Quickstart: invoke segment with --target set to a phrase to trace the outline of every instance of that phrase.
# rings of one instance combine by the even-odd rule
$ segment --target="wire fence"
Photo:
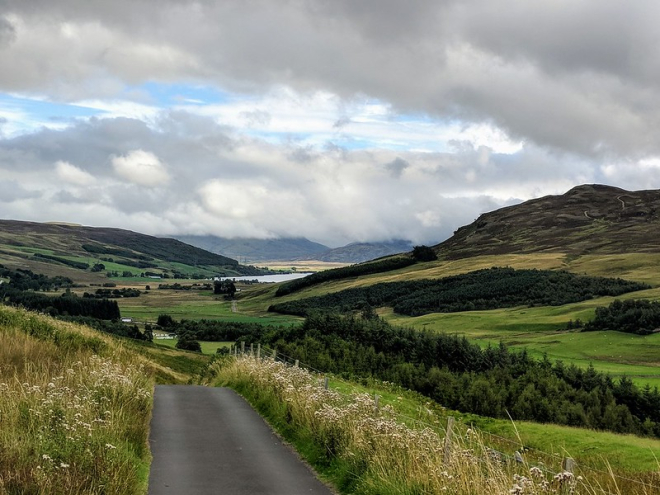
[[[606,463],[607,471],[581,462],[577,463],[571,456],[547,452],[524,445],[521,439],[516,440],[485,431],[474,426],[455,421],[453,417],[448,416],[444,425],[436,415],[434,422],[402,413],[390,408],[387,412],[401,423],[409,427],[427,428],[437,433],[445,438],[445,448],[449,449],[447,440],[457,436],[469,441],[473,436],[488,440],[483,443],[488,446],[482,453],[484,457],[476,459],[482,462],[497,461],[503,463],[518,464],[529,468],[533,467],[548,475],[556,477],[567,471],[581,480],[597,478],[604,481],[600,481],[597,493],[604,495],[618,495],[627,494],[632,487],[644,488],[644,493],[656,493],[660,495],[660,472],[649,473],[647,481],[633,478],[614,473]],[[318,377],[318,386],[328,389],[332,380],[334,390],[349,400],[351,395],[337,390],[337,384],[343,383],[345,387],[354,388],[354,384],[335,375],[315,368],[292,357],[285,355],[273,348],[259,344],[247,346],[242,341],[240,346],[233,346],[231,352],[235,355],[247,355],[258,359],[269,358],[289,366],[301,367]],[[375,412],[381,407],[381,396],[373,394]],[[424,415],[428,418],[434,415],[431,411],[419,411],[420,416]]]

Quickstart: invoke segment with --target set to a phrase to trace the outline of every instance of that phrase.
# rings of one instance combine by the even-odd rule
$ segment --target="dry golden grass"
[[[124,494],[145,492],[149,458],[147,436],[152,400],[153,378],[142,360],[113,340],[83,327],[55,321],[46,317],[6,307],[0,308],[0,494]]]

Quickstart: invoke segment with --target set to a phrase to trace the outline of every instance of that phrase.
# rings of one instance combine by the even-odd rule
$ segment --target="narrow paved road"
[[[153,459],[149,480],[149,495],[202,495],[211,494],[234,495],[255,495],[260,494],[283,495],[314,494],[331,495],[331,491],[314,477],[312,473],[289,448],[284,445],[246,401],[230,389],[195,386],[157,386],[154,398],[154,410],[151,424],[150,443]]]

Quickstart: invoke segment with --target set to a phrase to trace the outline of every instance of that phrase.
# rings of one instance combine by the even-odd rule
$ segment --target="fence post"
[[[379,409],[379,402],[380,396],[376,394],[375,393],[374,400],[374,409],[376,413]]]
[[[243,355],[245,352],[245,341],[241,341],[241,354]]]
[[[447,422],[446,434],[445,438],[444,449],[444,462],[446,465],[449,461],[451,456],[451,448],[453,431],[454,419],[452,416],[449,416]]]
[[[329,388],[329,378],[326,376],[324,380],[324,386],[325,390],[328,390]]]
[[[576,464],[573,458],[565,458],[562,463],[562,469],[571,473],[573,473]]]
[[[261,360],[261,345],[259,342],[257,345],[257,359]]]
[[[277,350],[275,349],[273,349],[272,355],[272,359],[275,361],[277,357]]]
[[[299,367],[299,360],[297,359],[296,358],[294,366],[297,368]]]

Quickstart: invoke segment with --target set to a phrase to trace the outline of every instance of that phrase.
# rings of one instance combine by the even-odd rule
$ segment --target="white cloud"
[[[55,163],[55,167],[58,177],[62,180],[71,184],[82,186],[87,186],[93,184],[96,180],[93,175],[65,161],[59,161]]]
[[[547,2],[542,5],[500,0],[445,1],[421,0],[409,4],[395,0],[317,0],[285,2],[214,0],[202,2],[160,1],[158,10],[148,1],[83,2],[68,0],[4,0],[0,24],[0,91],[14,96],[0,99],[0,175],[7,193],[18,183],[25,186],[2,214],[49,220],[54,213],[74,222],[160,231],[269,236],[301,235],[334,245],[350,241],[406,237],[422,243],[441,239],[485,210],[546,194],[557,194],[583,182],[603,182],[629,189],[659,187],[660,125],[660,35],[654,23],[660,8],[649,0],[626,4],[596,0]],[[53,206],[43,213],[44,200]]]
[[[150,152],[138,149],[121,156],[112,156],[111,161],[115,171],[119,176],[135,184],[150,187],[154,187],[167,184],[170,180],[170,176],[165,166],[156,155]]]

